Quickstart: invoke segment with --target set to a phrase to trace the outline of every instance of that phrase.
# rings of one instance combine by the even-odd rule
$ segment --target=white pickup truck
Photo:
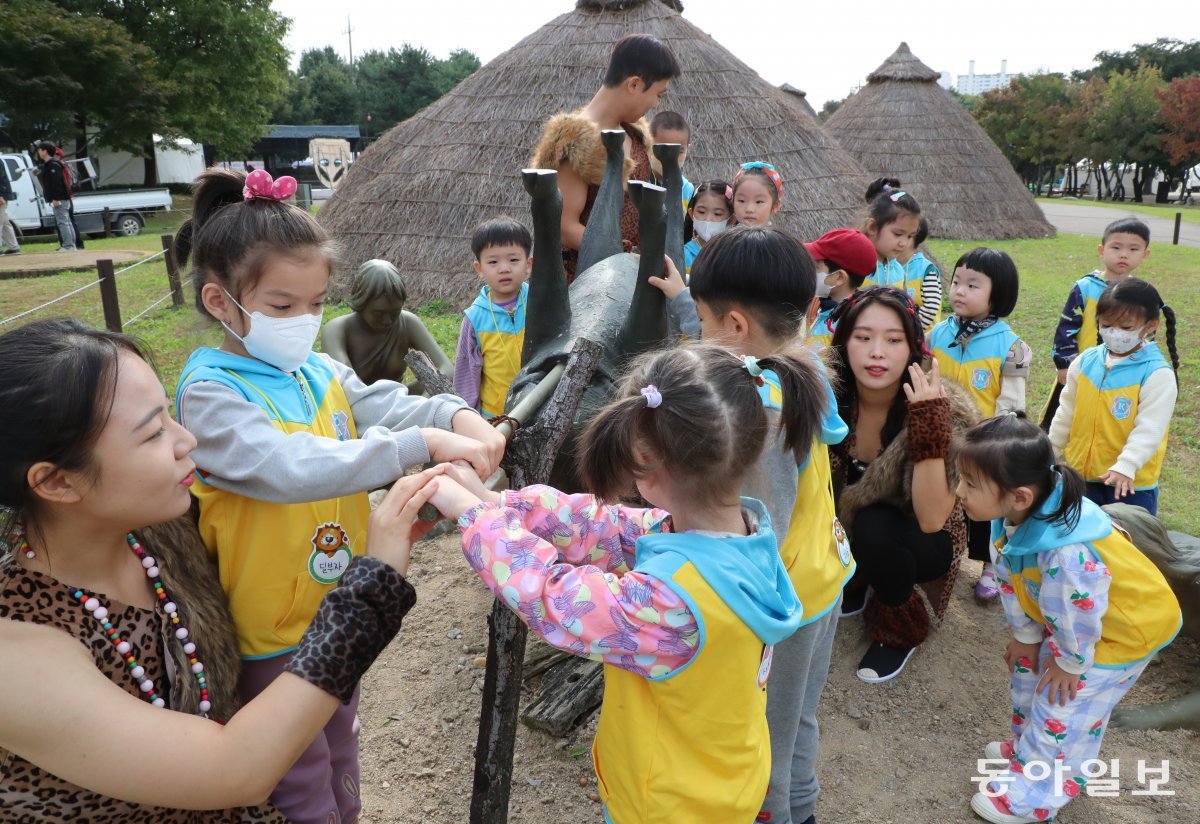
[[[150,212],[169,210],[173,204],[169,190],[163,188],[117,191],[76,191],[74,198],[75,221],[80,232],[86,234],[102,233],[104,229],[104,209],[109,209],[111,230],[117,234],[131,236],[139,234],[145,222],[145,215]],[[7,208],[9,220],[24,234],[53,233],[55,229],[53,209],[44,196],[35,168],[27,153],[0,154],[0,173],[8,177],[14,196]],[[69,162],[75,180],[95,179],[90,161],[86,158]]]

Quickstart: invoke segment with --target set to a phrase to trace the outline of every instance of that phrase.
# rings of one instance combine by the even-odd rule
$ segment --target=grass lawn
[[[1182,362],[1179,374],[1180,393],[1170,431],[1170,442],[1162,478],[1159,515],[1173,529],[1200,535],[1200,493],[1195,480],[1200,477],[1200,360],[1198,325],[1200,321],[1200,293],[1194,287],[1194,276],[1200,269],[1200,249],[1155,243],[1152,254],[1136,274],[1155,283],[1165,302],[1175,310],[1178,320],[1177,348]],[[1056,375],[1050,355],[1054,329],[1073,280],[1099,265],[1095,238],[1065,234],[1047,240],[990,241],[984,244],[1004,250],[1014,258],[1021,276],[1021,291],[1017,309],[1007,321],[1034,351],[1033,369],[1027,392],[1029,415],[1039,417]],[[980,244],[972,241],[930,240],[930,246],[948,271],[960,254]],[[1165,325],[1160,327],[1158,341],[1166,355]]]
[[[1170,527],[1200,535],[1200,491],[1194,481],[1200,477],[1200,394],[1200,293],[1193,288],[1192,278],[1200,269],[1200,249],[1159,244],[1139,274],[1155,282],[1178,316],[1181,391],[1171,431],[1171,445],[1164,470],[1160,514]],[[1035,351],[1035,361],[1028,391],[1030,416],[1039,414],[1055,376],[1049,352],[1055,325],[1073,280],[1097,266],[1096,239],[1065,234],[1052,239],[989,242],[1013,256],[1023,277],[1020,304],[1009,322]],[[188,354],[198,346],[219,344],[222,335],[220,327],[201,317],[191,306],[192,294],[185,283],[186,306],[174,308],[168,300],[130,325],[129,319],[168,293],[165,265],[156,260],[118,276],[118,292],[127,332],[142,338],[154,353],[159,370],[170,396]],[[92,273],[66,273],[58,275],[0,282],[0,318],[8,317],[95,279]],[[416,309],[446,353],[454,354],[461,315],[442,303]],[[56,314],[73,316],[97,326],[104,322],[98,292],[92,288],[30,318]],[[933,240],[933,251],[948,269],[961,253],[979,244],[974,242]],[[128,247],[131,241],[152,252],[160,248],[156,231],[138,238],[97,241]],[[349,312],[349,306],[343,303],[328,306],[326,320]],[[1165,346],[1165,333],[1160,331],[1159,342]]]
[[[1176,212],[1182,213],[1182,222],[1200,224],[1200,205],[1188,205],[1175,203],[1160,205],[1149,202],[1138,203],[1130,201],[1123,202],[1101,201],[1096,201],[1089,198],[1052,198],[1040,197],[1035,199],[1040,203],[1057,204],[1061,203],[1092,206],[1135,212],[1172,220]]]

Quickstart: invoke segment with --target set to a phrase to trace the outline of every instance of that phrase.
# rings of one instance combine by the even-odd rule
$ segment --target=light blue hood
[[[1060,474],[1055,487],[1034,516],[1029,518],[1016,529],[1001,552],[1012,571],[1018,573],[1028,566],[1036,563],[1036,555],[1041,552],[1077,543],[1088,543],[1107,537],[1113,530],[1111,519],[1094,503],[1085,497],[1080,501],[1080,516],[1077,524],[1070,528],[1060,523],[1052,523],[1045,517],[1057,509],[1062,499],[1062,482]],[[1004,519],[997,519],[992,522],[992,540],[997,540],[1004,535]]]
[[[777,542],[766,507],[756,499],[743,497],[740,505],[758,518],[758,532],[746,537],[717,538],[691,533],[662,533],[641,536],[636,543],[636,570],[660,579],[688,601],[691,597],[673,580],[674,573],[687,562],[691,563],[722,599],[765,644],[773,645],[792,635],[802,622],[803,608],[779,555]]]

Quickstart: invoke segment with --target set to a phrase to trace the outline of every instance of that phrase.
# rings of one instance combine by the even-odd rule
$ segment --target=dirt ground
[[[979,565],[967,561],[945,623],[935,631],[898,679],[882,686],[857,681],[853,671],[866,642],[861,617],[842,620],[820,712],[821,732],[819,821],[840,823],[978,822],[968,807],[977,762],[987,741],[1008,736],[1007,672],[1001,657],[1006,637],[1000,606],[977,606],[969,593]],[[411,575],[419,597],[398,638],[364,679],[361,702],[363,821],[450,824],[467,821],[487,631],[491,597],[464,562],[455,535],[418,545]],[[1105,737],[1102,758],[1121,760],[1119,798],[1077,797],[1058,817],[1060,824],[1131,824],[1200,821],[1200,737],[1188,731],[1163,732],[1112,731]],[[520,725],[509,820],[517,824],[594,824],[601,821],[589,754],[595,718],[567,739],[556,739]],[[1182,637],[1157,659],[1125,701],[1132,703],[1152,702],[1186,692],[1200,684],[1200,659],[1196,641]],[[1132,796],[1130,791],[1141,788],[1136,766],[1141,758],[1151,767],[1169,759],[1171,797]]]

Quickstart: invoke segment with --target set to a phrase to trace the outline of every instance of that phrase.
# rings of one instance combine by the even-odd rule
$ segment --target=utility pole
[[[349,66],[352,72],[353,70],[354,63],[352,41],[352,35],[353,29],[351,25],[350,15],[348,13],[347,18],[347,29],[342,32],[342,33],[347,35],[348,39],[349,61]]]

